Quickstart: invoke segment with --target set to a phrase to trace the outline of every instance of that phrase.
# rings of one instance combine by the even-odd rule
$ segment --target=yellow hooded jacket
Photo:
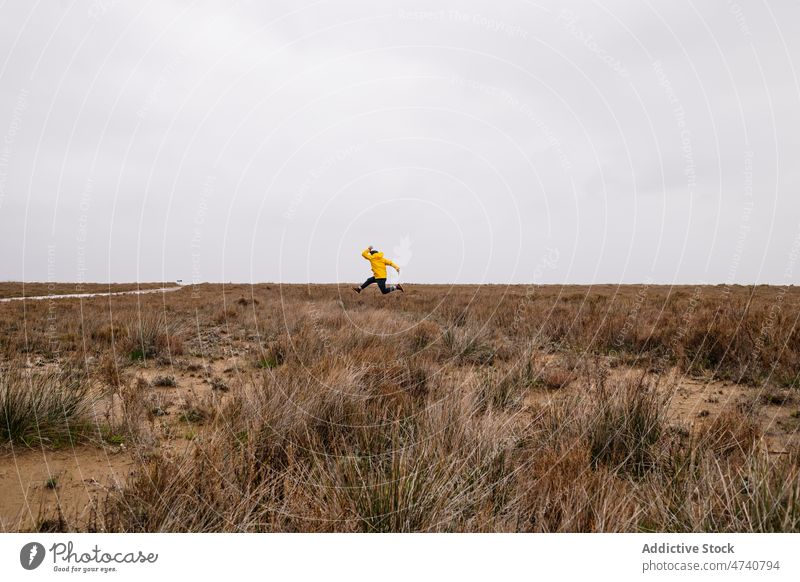
[[[384,257],[383,251],[372,254],[368,248],[362,252],[362,257],[370,261],[370,262],[373,275],[376,279],[387,278],[386,265],[388,265],[399,271],[398,266],[390,260]]]

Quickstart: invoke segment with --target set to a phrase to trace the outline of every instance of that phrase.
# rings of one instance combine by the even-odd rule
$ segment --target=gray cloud
[[[800,91],[794,66],[800,52],[800,8],[793,2],[652,3],[402,2],[139,3],[108,0],[46,6],[13,0],[0,7],[0,222],[3,279],[111,281],[173,279],[216,281],[326,281],[362,279],[365,269],[358,254],[368,243],[409,256],[403,278],[413,281],[496,282],[791,282],[792,249],[800,232],[799,171],[794,161],[800,154]],[[559,260],[537,269],[556,248]]]

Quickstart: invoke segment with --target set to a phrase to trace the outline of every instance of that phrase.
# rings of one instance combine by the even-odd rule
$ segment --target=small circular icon
[[[45,557],[45,549],[43,545],[37,542],[30,542],[23,546],[20,552],[20,562],[23,568],[27,570],[33,570],[40,566]]]

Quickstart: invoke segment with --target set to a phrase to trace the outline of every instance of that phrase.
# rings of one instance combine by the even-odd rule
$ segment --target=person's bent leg
[[[379,279],[375,279],[379,287],[382,294],[386,294],[390,293],[396,289],[393,285],[386,285],[386,278],[381,278]]]
[[[360,286],[358,286],[352,287],[352,290],[360,294],[363,289],[367,287],[371,284],[375,282],[375,278],[374,277],[370,277]]]

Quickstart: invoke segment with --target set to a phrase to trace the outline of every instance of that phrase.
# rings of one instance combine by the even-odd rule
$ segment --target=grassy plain
[[[794,287],[525,286],[460,286],[408,285],[408,292],[381,296],[374,288],[356,296],[347,285],[205,285],[160,294],[0,303],[0,531],[800,531],[800,292]]]

